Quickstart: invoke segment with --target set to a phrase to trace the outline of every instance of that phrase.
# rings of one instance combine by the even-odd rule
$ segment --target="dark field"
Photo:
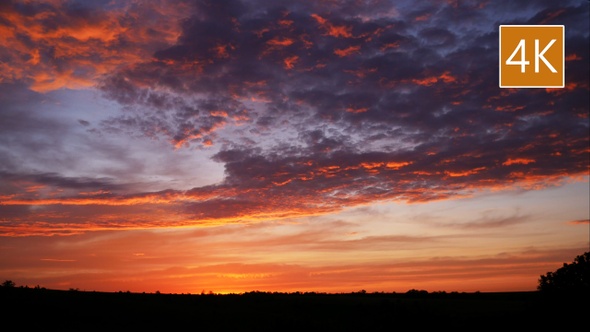
[[[302,293],[267,293],[253,292],[240,295],[206,295],[115,293],[75,291],[63,291],[17,287],[11,288],[0,288],[1,316],[5,326],[15,326],[3,331],[62,331],[66,330],[85,331],[145,330],[236,331],[282,331],[289,330],[312,331],[384,331],[446,329],[481,331],[523,329],[527,331],[539,331],[571,328],[576,330],[587,323],[590,312],[588,298],[580,296],[560,297],[548,297],[538,292],[500,293],[430,293],[422,292],[396,293],[362,293],[336,294]]]

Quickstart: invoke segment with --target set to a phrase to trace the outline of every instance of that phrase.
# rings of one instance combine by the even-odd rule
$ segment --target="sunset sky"
[[[500,1],[284,0],[106,1],[0,1],[0,281],[57,289],[179,293],[268,291],[371,292],[404,292],[409,290],[481,292],[535,290],[540,276],[590,250],[589,127],[589,1]],[[565,25],[565,88],[507,89],[498,87],[499,24]]]

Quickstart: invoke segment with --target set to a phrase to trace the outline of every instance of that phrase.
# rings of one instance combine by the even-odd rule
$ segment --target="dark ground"
[[[205,331],[381,331],[446,329],[477,331],[509,330],[542,331],[571,329],[576,331],[587,324],[590,313],[590,301],[587,296],[547,296],[538,292],[488,293],[428,293],[424,292],[394,293],[356,293],[342,294],[294,293],[267,293],[253,292],[240,295],[206,295],[115,293],[49,290],[18,287],[0,287],[0,315],[5,326],[15,326],[9,329],[0,328],[5,331],[84,331],[153,330],[175,331],[180,330]]]

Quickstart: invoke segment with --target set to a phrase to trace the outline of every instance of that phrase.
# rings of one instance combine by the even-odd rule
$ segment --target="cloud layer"
[[[126,180],[125,173],[108,177],[72,176],[38,167],[26,170],[18,169],[14,151],[3,151],[0,194],[1,234],[65,234],[92,229],[149,228],[257,220],[323,214],[377,201],[425,202],[467,196],[478,191],[521,188],[529,190],[556,185],[569,178],[588,175],[588,12],[587,2],[490,3],[441,1],[392,4],[388,1],[225,1],[118,3],[86,5],[82,2],[4,3],[0,17],[0,33],[5,41],[0,48],[0,85],[33,96],[64,88],[98,88],[103,97],[120,105],[121,110],[91,123],[81,116],[71,122],[94,135],[130,136],[167,142],[169,148],[207,154],[224,168],[224,178],[217,182],[188,189],[145,190],[146,186]],[[566,28],[566,87],[562,89],[499,89],[498,84],[498,24],[564,24]],[[24,99],[2,94],[2,141],[9,142],[9,135],[33,128],[29,118],[18,110]],[[49,134],[69,130],[57,123],[38,125]]]

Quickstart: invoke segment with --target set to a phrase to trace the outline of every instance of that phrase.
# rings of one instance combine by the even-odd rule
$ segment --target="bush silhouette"
[[[586,294],[590,293],[590,252],[587,252],[582,255],[577,256],[571,264],[564,263],[562,267],[553,272],[549,272],[545,275],[541,275],[539,281],[538,290],[544,293],[565,294]]]

